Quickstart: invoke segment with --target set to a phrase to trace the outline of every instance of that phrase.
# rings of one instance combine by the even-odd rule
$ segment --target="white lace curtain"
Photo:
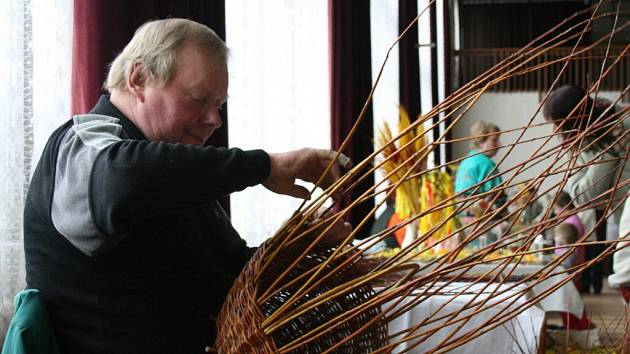
[[[229,67],[230,76],[229,101],[229,145],[246,149],[261,148],[271,152],[280,152],[307,146],[330,149],[329,51],[328,46],[328,0],[304,1],[271,0],[262,2],[254,0],[226,0],[226,40],[231,52]],[[256,246],[274,233],[299,205],[299,200],[274,194],[259,186],[231,195],[231,211],[233,224],[250,245]]]
[[[2,78],[0,88],[0,168],[0,234],[0,347],[13,312],[13,296],[25,287],[25,276],[22,220],[24,201],[30,178],[48,136],[55,127],[69,118],[71,45],[72,0],[10,0],[0,3],[0,74]]]

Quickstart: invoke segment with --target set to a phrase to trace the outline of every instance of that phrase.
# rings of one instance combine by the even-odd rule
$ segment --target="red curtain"
[[[96,102],[102,93],[101,89],[106,73],[106,64],[112,60],[116,52],[120,51],[128,37],[128,19],[125,11],[121,11],[125,1],[102,1],[98,0],[90,1],[83,1],[75,0],[74,4],[73,27],[72,68],[72,104],[71,108],[72,114],[82,114],[88,112]]]
[[[329,29],[331,84],[331,125],[332,147],[338,149],[349,132],[359,114],[370,91],[372,83],[371,74],[370,15],[370,6],[369,1],[356,0],[329,0]],[[372,109],[370,108],[364,120],[349,145],[343,152],[357,162],[362,160],[373,152],[373,128]],[[350,192],[342,203],[342,207],[354,200],[375,183],[373,173]],[[373,200],[360,205],[353,210],[348,219],[353,226],[357,226],[374,206]],[[368,222],[364,228],[358,232],[358,238],[366,237],[372,222]]]

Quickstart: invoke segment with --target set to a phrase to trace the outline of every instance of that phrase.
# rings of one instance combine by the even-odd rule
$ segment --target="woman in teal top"
[[[468,190],[465,194],[472,194],[476,188],[470,188],[487,178],[491,173],[496,174],[496,165],[492,159],[484,153],[481,153],[476,150],[471,150],[465,160],[464,159],[458,168],[455,183],[455,192],[457,193]],[[493,178],[480,185],[475,194],[478,194],[487,192],[499,185],[502,180],[498,175]]]
[[[462,162],[457,171],[455,183],[455,193],[464,192],[465,195],[486,193],[496,187],[503,181],[499,175],[494,162],[491,158],[495,156],[500,146],[500,130],[495,124],[480,121],[471,126],[471,136],[479,136],[471,142],[471,150],[468,155]],[[488,180],[477,188],[473,186],[485,180],[491,174],[496,176]]]
[[[471,142],[471,150],[468,155],[461,163],[457,171],[455,182],[455,193],[462,193],[462,196],[485,193],[495,189],[502,181],[492,157],[495,156],[500,146],[500,129],[495,125],[480,120],[471,127],[471,136],[476,137]],[[494,206],[501,206],[505,201],[505,194],[501,193],[495,200],[496,194],[492,193],[464,209],[460,215],[462,223],[467,225],[475,221],[488,207],[487,203],[494,200]],[[483,247],[488,243],[496,241],[499,235],[491,230],[468,244],[473,247]]]

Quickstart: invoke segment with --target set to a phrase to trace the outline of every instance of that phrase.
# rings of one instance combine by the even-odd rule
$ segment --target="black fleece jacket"
[[[148,141],[130,121],[103,96],[89,114],[75,117],[55,131],[49,139],[32,179],[25,207],[24,224],[27,287],[39,289],[52,321],[61,353],[200,353],[215,340],[214,320],[234,280],[253,252],[238,235],[216,199],[262,182],[269,175],[270,163],[268,155],[260,150],[249,151]]]

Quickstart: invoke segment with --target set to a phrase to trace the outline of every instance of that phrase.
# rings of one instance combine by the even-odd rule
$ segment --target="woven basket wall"
[[[219,353],[271,353],[278,352],[286,345],[297,340],[298,346],[291,349],[286,347],[281,351],[291,353],[321,353],[345,339],[349,339],[332,352],[339,353],[369,353],[388,344],[387,324],[382,320],[380,307],[368,308],[349,321],[335,328],[332,327],[341,320],[333,321],[337,316],[344,314],[373,297],[375,293],[371,286],[366,285],[349,290],[290,321],[268,335],[262,331],[260,324],[272,314],[294,294],[303,283],[301,281],[281,291],[277,292],[260,306],[256,304],[256,294],[262,294],[279,275],[300,255],[307,245],[296,243],[290,247],[286,247],[260,277],[257,284],[253,280],[261,265],[267,245],[261,246],[235,282],[220,313],[217,324],[218,329],[216,346]],[[300,298],[286,313],[308,300],[316,298],[325,292],[361,275],[359,268],[354,263],[339,270],[335,265],[341,264],[347,258],[337,259],[322,272],[319,277],[330,275],[321,285]],[[335,250],[317,245],[313,252],[300,262],[285,279],[282,284],[287,284],[305,272],[323,263]],[[322,335],[312,341],[304,342],[302,336],[323,324],[327,324],[327,328]],[[373,325],[363,328],[366,324],[373,320]]]

